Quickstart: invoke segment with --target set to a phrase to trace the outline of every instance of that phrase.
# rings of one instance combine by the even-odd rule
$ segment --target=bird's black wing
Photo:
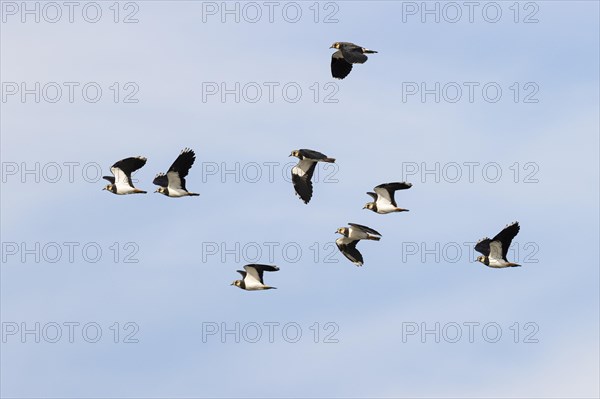
[[[280,270],[278,266],[273,265],[257,264],[249,264],[245,266],[252,267],[253,267],[258,270],[272,272],[278,271]]]
[[[381,184],[375,187],[374,191],[383,197],[388,201],[394,206],[397,206],[394,195],[395,191],[400,190],[408,189],[412,187],[412,183],[400,182],[395,182],[391,183],[387,183]]]
[[[236,271],[242,275],[242,280],[245,279],[247,273],[246,271],[238,270]]]
[[[336,244],[338,248],[342,253],[345,257],[358,266],[363,266],[363,258],[361,253],[357,250],[356,246],[359,240],[354,240],[348,243],[339,242],[336,239]]]
[[[189,170],[192,166],[195,160],[195,155],[194,151],[188,148],[185,148],[178,157],[173,163],[169,169],[167,173],[167,177],[169,182],[169,186],[173,188],[187,190],[185,186],[185,178],[188,174]]]
[[[163,173],[160,173],[156,175],[153,181],[153,185],[154,184],[161,187],[167,187],[168,185],[168,180],[167,176]]]
[[[134,187],[131,177],[132,173],[139,169],[145,165],[147,160],[145,157],[137,156],[139,157],[131,157],[123,159],[115,163],[111,168],[111,172],[115,175],[116,181],[123,182],[123,177],[120,172],[124,173],[128,184],[132,187]]]
[[[378,197],[376,193],[372,192],[369,192],[365,193],[372,197],[374,201],[376,201]]]
[[[347,223],[351,226],[359,229],[364,231],[365,232],[378,235],[381,236],[381,234],[375,230],[366,226],[353,223]]]
[[[506,256],[510,245],[513,239],[518,233],[520,229],[518,222],[511,223],[513,224],[508,225],[499,233],[493,238],[493,241],[500,241],[502,244],[502,258],[507,262]]]
[[[402,182],[394,182],[390,183],[387,183],[381,184],[375,187],[376,188],[381,188],[385,189],[389,191],[395,191],[399,190],[408,189],[412,187],[412,183]]]
[[[331,69],[332,77],[339,79],[343,79],[351,72],[352,68],[352,64],[346,61],[343,56],[341,51],[337,50],[332,56],[331,63]]]
[[[102,176],[102,178],[108,181],[112,184],[115,184],[115,178],[112,176]]]
[[[360,46],[352,45],[346,45],[341,48],[343,58],[348,62],[352,64],[355,63],[359,63],[361,64],[366,62],[368,58],[363,52],[363,50]]]
[[[179,173],[180,178],[183,178],[187,176],[190,168],[191,168],[195,161],[195,155],[194,151],[188,148],[184,148],[178,157],[173,163],[169,169],[169,172],[173,171]]]
[[[328,158],[326,155],[317,151],[308,149],[300,149],[298,151],[301,156],[305,158],[319,160]]]
[[[485,256],[489,256],[490,254],[490,244],[492,240],[486,237],[477,242],[476,247],[475,245],[475,250],[481,253]]]
[[[130,157],[121,160],[115,163],[111,168],[117,168],[121,170],[128,175],[144,166],[146,163],[147,159],[143,157]]]
[[[301,160],[296,166],[292,168],[292,181],[295,191],[304,202],[304,203],[308,203],[312,197],[313,189],[311,179],[313,175],[314,171],[316,167],[316,162],[311,161],[307,160]]]

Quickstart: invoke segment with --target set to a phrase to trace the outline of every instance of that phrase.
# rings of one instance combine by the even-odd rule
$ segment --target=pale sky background
[[[303,13],[299,23],[286,23],[277,7],[273,24],[265,16],[257,23],[221,21],[219,15],[203,18],[201,1],[138,1],[137,24],[113,23],[112,2],[99,2],[103,12],[99,23],[86,23],[78,7],[70,24],[66,14],[55,24],[6,14],[7,2],[2,2],[0,67],[4,95],[7,83],[97,82],[104,91],[98,103],[86,103],[77,89],[74,102],[40,103],[11,96],[1,103],[2,217],[1,320],[4,326],[80,322],[73,344],[68,342],[66,326],[59,343],[35,342],[34,336],[7,335],[1,345],[1,396],[6,397],[599,397],[599,2],[537,1],[537,24],[521,22],[533,10],[520,3],[520,23],[514,23],[513,2],[499,2],[503,15],[498,23],[485,22],[478,7],[470,24],[466,12],[458,23],[420,21],[420,15],[402,17],[403,2],[336,1],[338,23],[314,23],[313,2],[300,3]],[[78,167],[72,183],[65,174],[55,183],[29,175],[6,175],[6,168],[70,162],[99,164],[106,175],[114,161],[137,154],[148,157],[148,164],[136,174],[137,186],[151,192],[144,196],[115,196],[102,191],[104,180],[85,181]],[[516,240],[522,268],[494,270],[477,263],[464,246],[458,261],[402,253],[406,246],[474,242],[518,219],[522,227]],[[277,290],[249,293],[229,286],[246,260],[202,254],[208,243],[223,243],[231,249],[236,244],[278,242],[274,261],[282,270],[264,276]],[[336,183],[315,182],[313,201],[304,206],[281,171],[291,149],[311,148],[337,158]],[[276,89],[274,102],[202,101],[202,83],[296,82],[304,92],[298,103],[287,103]],[[477,93],[473,102],[420,101],[416,96],[402,102],[402,83],[497,82],[504,91],[499,102],[489,104]],[[310,86],[331,83],[329,46],[336,41],[349,41],[380,51],[337,84],[336,103],[313,102]],[[474,181],[435,182],[432,176],[403,176],[403,163],[434,163],[497,162],[504,173],[498,183],[485,182],[478,168]],[[202,341],[203,323],[225,323],[231,328],[237,323],[299,323],[303,333],[298,343],[287,343],[278,329],[271,344],[264,326],[262,339],[255,343],[214,336]],[[198,158],[188,177],[188,188],[202,196],[174,200],[153,193],[153,175],[166,169],[185,146],[195,149]],[[417,335],[402,340],[403,324],[498,323],[503,333],[498,343],[485,342],[479,328],[471,344],[465,328],[458,344]],[[358,269],[336,251],[326,263],[337,228],[349,222],[365,224],[383,233],[382,241],[359,243],[366,265]],[[374,185],[406,178],[414,187],[397,195],[399,205],[411,210],[406,214],[377,215],[361,209]],[[275,181],[247,182],[202,175],[202,162],[220,165],[277,162]],[[55,264],[6,254],[9,243],[24,243],[30,248],[36,244],[79,242],[73,263],[65,251]],[[137,103],[113,103],[110,87],[114,82],[138,84]],[[136,323],[138,343],[114,343],[110,325],[128,322]],[[514,102],[510,85],[538,84],[537,103]],[[79,328],[89,322],[99,323],[104,333],[98,343],[86,343]],[[97,264],[83,260],[80,247],[95,242],[103,251]],[[292,242],[303,250],[299,262],[287,262],[280,248]],[[123,263],[123,244],[136,243],[138,263]],[[338,325],[337,343],[323,343],[326,322]],[[537,343],[523,343],[527,322],[538,325]],[[537,164],[536,183],[524,183],[528,161]],[[319,343],[313,342],[312,324],[321,323]],[[522,169],[517,183],[510,168],[517,161]],[[116,241],[122,249],[117,263],[110,248]],[[519,343],[513,342],[513,323],[521,325]],[[526,263],[527,243],[539,251]],[[321,249],[316,263],[311,248],[315,242]],[[270,263],[264,247],[261,263]]]

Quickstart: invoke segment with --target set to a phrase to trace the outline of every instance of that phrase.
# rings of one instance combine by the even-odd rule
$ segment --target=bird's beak
[[[362,209],[367,209],[367,208],[366,204],[365,207],[364,205]]]
[[[331,48],[329,49],[335,48],[333,45],[329,47]]]
[[[154,192],[154,193],[158,193],[159,192],[157,188]]]
[[[106,187],[104,187],[103,186],[102,191],[106,190]]]

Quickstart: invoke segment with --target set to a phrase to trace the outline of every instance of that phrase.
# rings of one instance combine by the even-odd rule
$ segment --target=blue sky
[[[203,14],[203,8],[223,3],[139,1],[136,8],[120,2],[119,20],[132,11],[138,23],[114,23],[113,2],[98,2],[103,14],[97,23],[86,22],[78,7],[70,24],[66,7],[58,23],[13,15],[13,2],[2,2],[0,65],[3,97],[0,122],[2,170],[1,366],[0,393],[6,397],[595,397],[599,396],[599,151],[599,3],[547,1],[519,4],[519,23],[514,22],[513,2],[497,2],[503,14],[497,23],[487,22],[481,13],[487,2],[480,2],[471,24],[462,5],[463,18],[455,23],[402,13],[421,2],[351,2],[319,3],[319,23],[314,22],[313,2],[297,3],[303,14],[297,23],[287,22],[277,7],[271,24],[260,1],[263,18],[257,23]],[[198,156],[187,183],[201,197],[172,199],[155,194],[121,197],[104,193],[95,172],[108,174],[111,163],[128,156],[145,155],[149,162],[135,175],[138,187],[151,191],[154,174],[165,171],[183,147],[193,148]],[[515,242],[522,268],[494,270],[477,263],[465,244],[496,233],[515,219],[522,225]],[[290,150],[312,148],[337,159],[335,170],[320,169],[311,203],[305,206],[295,195],[286,173]],[[357,269],[332,247],[336,229],[350,222],[365,224],[383,233],[382,241],[359,243],[366,265]],[[330,78],[330,45],[336,41],[349,41],[380,51],[340,82]],[[278,264],[281,270],[264,276],[277,290],[247,293],[229,285],[257,247],[263,252],[257,262]],[[361,210],[375,184],[406,179],[413,188],[397,194],[398,203],[409,213],[380,215]],[[202,95],[207,84],[234,86],[276,84],[273,103],[264,94],[258,102]],[[465,93],[458,102],[402,95],[410,84],[433,86],[476,84],[473,103]],[[53,104],[42,94],[40,102],[6,93],[24,82],[28,88],[55,82],[64,89],[62,98]],[[219,334],[203,337],[209,325],[236,327],[249,330],[257,323],[264,333],[256,343]],[[72,343],[67,339],[68,323],[97,323],[103,333],[96,343],[88,343],[77,329]],[[35,322],[49,331],[56,322],[64,335],[55,343],[21,334],[20,327],[35,328]],[[440,343],[431,335],[402,336],[410,326],[433,328],[440,324]],[[103,91],[98,103],[88,103],[79,90],[91,81]],[[488,83],[503,90],[498,102],[487,102],[479,89]],[[298,102],[288,102],[279,88],[287,84],[303,90]],[[280,330],[289,322],[301,329],[302,337],[293,344]],[[492,322],[503,334],[495,344],[480,329]],[[455,344],[441,333],[459,324],[463,336]],[[135,323],[137,343],[124,343],[126,322]],[[21,242],[29,249],[40,243],[40,263],[31,254],[22,259]],[[325,342],[325,323],[334,323],[337,342]],[[526,322],[536,327],[535,342],[526,343]],[[246,173],[259,164],[262,177],[253,183]],[[468,322],[479,323],[472,343],[467,339]],[[324,15],[334,10],[338,23],[321,23]],[[266,323],[280,323],[270,343]],[[78,83],[69,103],[65,82]],[[459,164],[462,177],[453,183],[450,173]],[[39,177],[22,173],[39,163]],[[221,173],[239,164],[239,177]],[[487,164],[503,173],[495,184],[493,169],[481,170]],[[274,178],[269,182],[265,162],[273,164]],[[136,103],[122,102],[134,87]],[[75,243],[71,262],[64,243]],[[102,249],[97,262],[90,261],[95,247]],[[119,102],[114,102],[114,82],[119,82]],[[471,182],[466,164],[477,165]],[[423,173],[439,163],[439,175]],[[75,163],[72,182],[65,163]],[[118,344],[114,342],[114,323],[119,323]],[[531,12],[538,23],[522,23]],[[334,90],[335,104],[323,101]],[[124,262],[131,252],[137,263]],[[315,344],[315,322],[320,333]],[[515,344],[515,322],[520,333]]]

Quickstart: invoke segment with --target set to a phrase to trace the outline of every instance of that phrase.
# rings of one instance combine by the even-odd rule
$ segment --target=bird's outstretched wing
[[[348,62],[352,64],[357,63],[361,64],[366,62],[368,58],[364,53],[363,55],[363,49],[359,46],[353,45],[351,46],[346,46],[341,49],[342,54],[344,59]]]
[[[501,255],[503,260],[507,261],[506,256],[513,239],[518,233],[520,229],[518,222],[515,222],[509,225],[508,225],[499,233],[493,238],[493,241],[499,241],[501,244],[501,251],[502,249]]]
[[[292,168],[292,182],[297,195],[307,204],[310,200],[312,196],[313,190],[311,179],[314,173],[316,166],[316,162],[308,160],[300,160],[297,165]]]
[[[358,224],[352,223],[348,223],[348,225],[359,229],[367,233],[375,234],[381,236],[381,234],[375,230],[366,226]]]
[[[188,148],[184,148],[178,157],[173,163],[166,174],[168,179],[168,187],[175,189],[182,189],[187,191],[185,185],[185,178],[188,174],[190,169],[195,161],[195,155],[194,151]]]
[[[341,237],[336,240],[336,244],[338,248],[343,255],[353,263],[358,266],[363,266],[363,258],[361,253],[357,250],[356,245],[361,240],[352,240],[346,237]]]
[[[324,154],[320,152],[314,150],[306,149],[301,149],[298,151],[300,155],[306,158],[314,160],[332,160],[329,158]]]
[[[115,177],[115,184],[127,184],[132,187],[134,187],[133,183],[131,179],[131,174],[145,165],[147,160],[145,157],[131,157],[123,159],[117,162],[111,167],[111,171]]]
[[[168,180],[167,176],[163,173],[160,173],[156,175],[153,181],[153,185],[154,184],[161,187],[167,187],[168,185]]]
[[[280,270],[277,266],[272,265],[254,264],[244,265],[244,268],[247,272],[249,276],[250,276],[257,281],[264,285],[263,279],[263,275],[264,271],[272,272]]]
[[[475,249],[478,253],[479,252],[485,256],[489,256],[490,254],[490,245],[491,239],[490,239],[486,237],[477,242]]]
[[[340,50],[339,50],[332,54],[331,65],[331,69],[332,77],[339,79],[343,79],[351,72],[352,68],[352,64],[346,61]]]
[[[393,206],[397,206],[394,196],[395,191],[399,190],[408,189],[413,186],[411,183],[399,182],[389,183],[381,184],[375,187],[374,190],[384,201],[389,203],[393,205]]]

